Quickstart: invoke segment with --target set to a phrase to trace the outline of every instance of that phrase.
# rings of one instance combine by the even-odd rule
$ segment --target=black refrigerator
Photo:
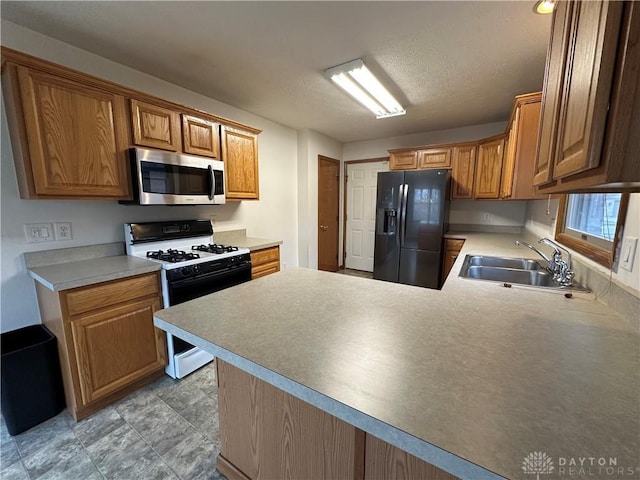
[[[432,170],[382,172],[378,173],[376,210],[376,222],[373,277],[380,280],[439,289],[443,249],[443,236],[447,229],[449,206],[448,194],[449,170]]]

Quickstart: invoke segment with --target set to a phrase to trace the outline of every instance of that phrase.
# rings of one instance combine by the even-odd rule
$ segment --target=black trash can
[[[1,334],[0,394],[2,414],[10,435],[16,435],[60,413],[65,407],[65,401],[58,354],[56,337],[43,325],[34,325]]]

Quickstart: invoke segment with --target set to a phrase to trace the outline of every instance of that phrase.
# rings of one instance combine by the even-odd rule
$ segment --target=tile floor
[[[177,480],[222,480],[226,479],[214,467],[220,449],[217,409],[217,396],[214,367],[212,363],[178,382],[166,376],[116,403],[77,423],[66,410],[57,416],[27,431],[13,437],[9,435],[3,419],[0,425],[0,480]]]

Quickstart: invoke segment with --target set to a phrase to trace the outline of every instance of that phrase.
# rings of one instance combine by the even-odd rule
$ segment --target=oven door
[[[225,204],[224,188],[224,163],[220,161],[154,150],[136,148],[131,151],[138,203],[145,205],[168,204],[178,205]]]
[[[251,280],[251,262],[231,267],[223,270],[197,276],[191,278],[171,281],[167,283],[167,291],[169,303],[172,306],[243,283],[247,281]]]
[[[226,269],[190,278],[170,281],[163,279],[165,294],[168,298],[169,305],[175,305],[251,280],[251,262],[246,262]],[[213,360],[214,356],[170,334],[167,334],[167,342],[169,362],[165,370],[167,374],[173,378],[179,379],[189,374]]]

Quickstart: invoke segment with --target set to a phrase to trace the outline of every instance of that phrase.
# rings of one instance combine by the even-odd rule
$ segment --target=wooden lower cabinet
[[[43,322],[57,337],[67,405],[74,418],[79,420],[162,375],[167,361],[165,334],[153,326],[153,313],[162,307],[158,273],[151,273],[90,286],[56,292],[36,283],[39,306]]]
[[[252,272],[252,279],[256,279],[280,271],[280,263],[279,246],[276,246],[263,249],[257,250],[251,252]]]
[[[444,283],[450,272],[464,244],[464,240],[460,239],[445,239],[445,245],[443,257],[443,263],[442,276],[441,283],[445,284]]]
[[[217,463],[219,471],[232,480],[259,480],[287,478],[376,480],[395,479],[455,480],[455,477],[368,434],[345,422],[217,358],[218,402],[220,428],[221,450]]]
[[[424,461],[367,433],[366,438],[364,480],[458,480],[458,477],[448,473]]]

